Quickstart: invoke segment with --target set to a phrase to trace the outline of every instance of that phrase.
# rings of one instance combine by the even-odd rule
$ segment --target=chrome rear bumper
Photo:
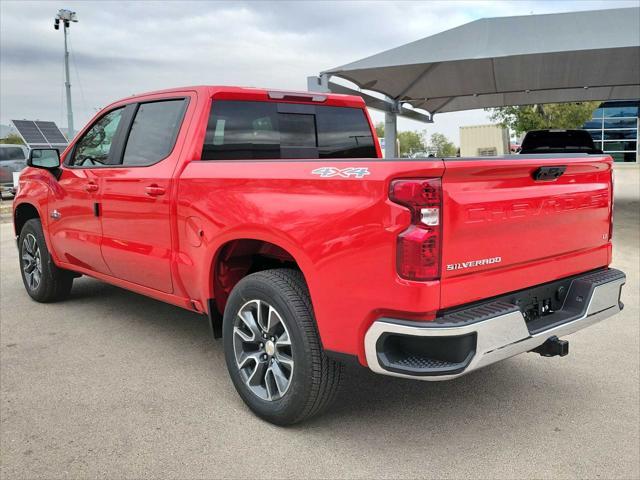
[[[499,300],[473,306],[439,318],[431,322],[411,322],[402,320],[383,318],[374,322],[365,335],[365,351],[369,368],[376,373],[401,377],[435,381],[452,379],[488,365],[518,354],[530,351],[541,345],[552,336],[561,337],[578,331],[619,312],[623,306],[620,301],[621,288],[626,279],[623,272],[613,269],[605,269],[572,278],[561,309],[534,322],[527,323],[520,309],[515,305]],[[409,345],[410,353],[402,354],[402,345]],[[454,357],[450,357],[452,350],[460,350]],[[425,351],[416,354],[422,343]]]

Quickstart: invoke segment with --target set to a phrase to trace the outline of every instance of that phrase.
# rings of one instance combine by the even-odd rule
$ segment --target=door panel
[[[49,205],[49,228],[51,244],[59,259],[67,263],[102,273],[110,273],[101,253],[101,242],[102,234],[100,218],[95,215],[94,205],[98,202],[99,189],[99,181],[95,174],[93,169],[68,169],[64,168],[57,184],[57,188]]]
[[[103,233],[102,253],[114,276],[141,285],[169,293],[173,291],[171,276],[171,257],[170,200],[171,188],[170,173],[162,164],[151,167],[108,169],[100,171],[101,181],[101,213]],[[164,194],[160,194],[160,189],[164,189]]]
[[[116,161],[116,140],[123,128],[124,108],[117,108],[103,115],[84,132],[65,159],[65,165],[62,169],[55,193],[49,206],[49,227],[52,245],[59,258],[67,263],[106,274],[110,272],[101,254],[102,229],[96,206],[99,201],[100,183],[96,173]]]
[[[123,144],[121,157],[123,165],[119,168],[109,169],[100,172],[102,192],[101,202],[103,237],[102,250],[106,263],[115,276],[141,285],[168,293],[173,293],[171,273],[172,255],[171,223],[170,214],[172,182],[171,178],[179,155],[179,148],[174,148],[187,106],[187,100],[183,98],[173,98],[141,103],[135,112],[129,133]]]

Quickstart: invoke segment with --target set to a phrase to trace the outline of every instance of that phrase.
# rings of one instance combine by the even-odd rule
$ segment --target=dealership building
[[[589,131],[597,147],[602,149],[606,153],[612,156],[615,162],[626,163],[638,163],[638,140],[640,100],[634,101],[610,101],[602,103],[593,113],[592,118],[584,124],[583,128]]]

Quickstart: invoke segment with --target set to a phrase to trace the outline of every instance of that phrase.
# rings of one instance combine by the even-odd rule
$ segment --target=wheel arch
[[[218,247],[213,255],[209,271],[209,297],[214,301],[209,303],[216,306],[219,313],[223,312],[229,295],[234,286],[243,278],[249,274],[274,268],[292,268],[300,271],[311,293],[311,287],[309,283],[311,263],[308,258],[292,245],[279,241],[257,237],[243,237],[228,239]]]
[[[36,218],[42,220],[42,216],[37,208],[32,204],[28,202],[23,202],[14,207],[13,217],[14,229],[15,236],[18,237],[22,229],[28,220]]]

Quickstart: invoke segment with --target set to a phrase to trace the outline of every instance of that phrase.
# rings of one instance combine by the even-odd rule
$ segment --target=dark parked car
[[[13,173],[22,171],[26,166],[26,160],[28,156],[28,149],[22,145],[0,144],[0,197],[7,193],[14,194],[13,177]]]
[[[603,154],[602,150],[598,149],[595,145],[591,136],[587,130],[564,130],[554,129],[552,130],[536,130],[527,132],[522,142],[520,154],[566,153],[595,154]]]

